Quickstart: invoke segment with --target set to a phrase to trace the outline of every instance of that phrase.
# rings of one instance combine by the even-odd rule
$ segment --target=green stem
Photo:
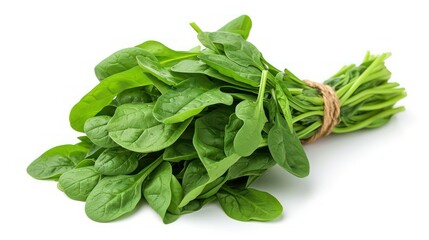
[[[364,128],[372,123],[378,119],[385,118],[400,112],[404,111],[406,109],[403,107],[399,107],[397,108],[389,109],[373,116],[373,117],[367,119],[354,125],[348,127],[342,128],[334,128],[333,131],[335,133],[345,133],[355,131]]]
[[[263,107],[263,101],[265,90],[267,80],[268,72],[267,70],[263,70],[261,75],[261,79],[259,88],[257,100],[256,99],[259,109],[262,109]]]
[[[194,22],[191,22],[190,25],[197,33],[199,33],[203,32],[199,26]]]

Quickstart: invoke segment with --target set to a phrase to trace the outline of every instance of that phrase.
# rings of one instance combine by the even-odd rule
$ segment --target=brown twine
[[[305,144],[311,143],[322,137],[329,135],[339,121],[340,111],[340,103],[338,98],[334,89],[327,85],[321,83],[313,82],[309,80],[303,80],[309,86],[317,89],[320,91],[324,101],[324,113],[321,127],[313,136],[307,139],[301,142]]]

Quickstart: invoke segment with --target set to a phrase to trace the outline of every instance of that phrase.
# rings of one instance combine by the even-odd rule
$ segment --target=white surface
[[[0,2],[0,38],[1,94],[2,103],[0,117],[2,151],[0,212],[2,221],[0,239],[99,239],[221,239],[257,239],[277,236],[286,239],[429,239],[429,194],[429,159],[427,155],[428,116],[428,25],[429,19],[424,1],[326,1],[246,1],[242,0],[190,1],[76,1],[16,0]],[[311,163],[311,175],[304,179],[294,178],[279,168],[274,168],[254,185],[277,196],[285,208],[283,217],[272,223],[240,222],[229,219],[216,204],[211,204],[200,211],[183,217],[173,224],[164,225],[156,214],[146,206],[140,207],[136,213],[122,220],[107,224],[94,223],[85,216],[82,203],[70,200],[57,189],[54,182],[34,180],[26,174],[26,166],[48,148],[65,143],[73,143],[78,135],[68,126],[68,113],[72,106],[98,82],[92,71],[96,63],[114,51],[151,39],[158,40],[175,49],[188,49],[198,44],[194,31],[187,24],[194,20],[205,30],[215,30],[226,22],[244,13],[252,17],[254,25],[250,39],[275,66],[288,68],[302,78],[322,81],[338,70],[343,64],[359,63],[368,49],[377,54],[390,50],[394,55],[386,62],[393,73],[392,80],[399,82],[406,88],[409,96],[400,103],[407,107],[407,111],[396,116],[383,128],[327,138],[306,147]]]

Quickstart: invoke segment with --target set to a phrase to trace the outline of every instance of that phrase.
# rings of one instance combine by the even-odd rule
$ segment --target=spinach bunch
[[[254,45],[247,41],[252,24],[249,16],[240,16],[214,32],[204,32],[195,23],[191,24],[204,48],[197,47],[187,51],[175,51],[156,41],[148,41],[133,47],[120,50],[107,57],[95,67],[95,73],[100,82],[73,107],[70,114],[70,124],[74,130],[85,133],[77,144],[61,145],[48,150],[28,166],[27,172],[36,179],[49,179],[58,181],[58,188],[73,200],[86,201],[85,210],[89,218],[101,222],[111,221],[133,211],[142,198],[159,214],[165,223],[171,223],[183,214],[196,211],[211,201],[217,200],[227,215],[234,219],[242,221],[270,221],[282,214],[282,207],[278,200],[269,193],[254,189],[249,186],[270,168],[277,164],[296,177],[306,177],[309,173],[309,162],[300,142],[313,136],[322,125],[324,112],[324,101],[319,91],[307,85],[287,69],[281,71],[271,65]],[[366,55],[362,64],[345,66],[324,83],[335,89],[341,105],[340,121],[332,132],[344,133],[366,128],[379,127],[387,123],[390,117],[405,108],[394,106],[396,102],[405,96],[405,90],[395,83],[389,83],[390,74],[383,61],[390,55],[386,53],[379,56]]]

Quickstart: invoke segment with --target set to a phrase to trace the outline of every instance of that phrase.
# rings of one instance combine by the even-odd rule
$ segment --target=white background
[[[428,115],[429,67],[428,7],[421,1],[343,1],[276,1],[272,0],[154,1],[79,1],[15,0],[0,2],[0,82],[1,98],[0,121],[1,133],[0,214],[1,223],[0,239],[186,239],[256,239],[274,237],[286,239],[429,239],[429,198]],[[70,200],[57,189],[54,182],[33,180],[26,172],[27,165],[44,151],[56,145],[75,142],[78,134],[69,127],[68,116],[70,108],[97,83],[92,68],[102,59],[115,51],[150,39],[159,40],[174,49],[185,50],[198,44],[195,33],[187,24],[195,20],[203,30],[214,30],[241,14],[251,15],[254,25],[249,40],[255,44],[269,61],[279,68],[286,67],[302,78],[323,81],[345,64],[360,62],[367,49],[379,54],[385,51],[394,53],[386,63],[393,73],[392,81],[400,82],[407,90],[409,96],[400,103],[408,109],[393,118],[389,124],[379,129],[332,136],[305,147],[311,161],[311,175],[304,179],[298,179],[275,167],[256,183],[255,187],[269,192],[276,196],[285,207],[281,218],[271,223],[239,222],[229,219],[216,204],[210,204],[198,212],[184,216],[172,224],[166,226],[148,206],[142,206],[131,216],[112,223],[104,224],[93,222],[84,215],[84,203]]]

